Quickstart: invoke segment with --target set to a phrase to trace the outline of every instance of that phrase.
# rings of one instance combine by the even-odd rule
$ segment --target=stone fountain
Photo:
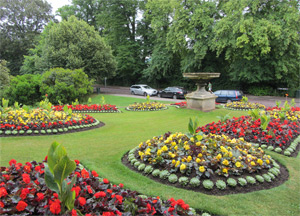
[[[212,73],[200,72],[196,72],[194,73],[183,73],[183,77],[193,80],[197,85],[197,90],[193,92],[186,95],[187,103],[187,108],[196,109],[203,111],[210,111],[215,109],[215,100],[217,96],[205,90],[205,87],[210,80],[214,78],[218,78],[220,75],[220,73]]]

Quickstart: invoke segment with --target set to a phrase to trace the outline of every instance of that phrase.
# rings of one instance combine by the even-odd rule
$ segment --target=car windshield
[[[153,89],[151,87],[147,86],[143,86],[143,88],[148,89]]]

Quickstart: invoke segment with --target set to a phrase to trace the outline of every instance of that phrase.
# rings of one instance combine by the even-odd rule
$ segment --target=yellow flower
[[[224,160],[222,163],[223,165],[228,166],[229,164],[228,160]]]
[[[239,162],[237,162],[236,161],[235,166],[239,168],[240,167],[243,165]]]
[[[223,167],[222,172],[227,174],[228,173],[228,169],[224,168]]]
[[[172,160],[172,164],[175,164],[176,162],[176,160]]]
[[[192,159],[192,157],[190,156],[187,157],[187,162],[190,162]]]
[[[229,157],[232,157],[233,156],[232,152],[229,152]]]
[[[175,165],[175,167],[178,167],[180,165],[180,161],[177,161]]]
[[[263,164],[263,161],[260,159],[259,160],[258,158],[257,163],[261,165]]]
[[[201,152],[200,154],[199,152],[198,157],[201,158],[202,156]]]
[[[201,159],[197,158],[196,157],[196,162],[199,163],[201,162]]]
[[[256,165],[254,161],[251,161],[251,166],[255,166]]]
[[[205,169],[206,170],[204,166],[200,166],[199,169],[199,171],[203,173],[204,171],[205,173]]]
[[[176,142],[172,142],[172,144],[171,142],[172,146],[176,146]]]
[[[160,149],[165,152],[166,151],[168,151],[168,147],[165,145]]]
[[[222,155],[219,153],[216,158],[219,160],[222,158]]]
[[[175,146],[174,148],[177,152],[178,147],[179,146]]]
[[[192,142],[194,142],[195,141],[193,137],[189,140]]]
[[[190,146],[188,145],[186,145],[184,146],[185,150],[189,150],[190,148]]]
[[[181,161],[184,162],[185,162],[185,158],[182,158]]]
[[[181,164],[180,168],[180,172],[181,171],[186,169],[186,165],[185,164]]]
[[[163,151],[159,149],[157,152],[157,155],[160,156],[162,152]]]
[[[177,156],[174,154],[172,154],[171,157],[174,158]]]
[[[200,142],[196,142],[196,146],[200,146],[202,144]]]
[[[266,162],[268,165],[270,162],[270,160],[267,159]]]

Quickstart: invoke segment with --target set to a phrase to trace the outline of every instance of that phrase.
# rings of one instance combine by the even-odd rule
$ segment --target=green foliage
[[[242,186],[248,185],[247,184],[247,183],[246,179],[242,178],[238,178],[238,183]]]
[[[244,96],[243,95],[241,102],[247,103],[248,101],[248,97]]]
[[[159,169],[155,169],[152,173],[152,174],[154,177],[158,177],[160,174],[160,170]]]
[[[89,96],[88,100],[88,104],[91,105],[92,104],[92,100]],[[101,105],[103,100],[104,100],[104,104],[105,104],[105,100],[103,96],[102,95],[101,101]]]
[[[54,18],[53,14],[52,16],[51,5],[47,1],[37,0],[12,0],[8,1],[0,1],[0,17],[1,21],[0,26],[0,36],[1,40],[0,47],[0,54],[1,58],[7,60],[8,62],[7,66],[10,70],[12,75],[20,75],[19,71],[21,66],[24,59],[24,55],[28,55],[28,49],[32,48],[36,38],[40,33],[48,22]]]
[[[253,119],[254,120],[258,120],[260,117],[260,110],[259,109],[255,109],[253,110],[249,110],[248,113]]]
[[[271,178],[273,181],[276,177],[273,173],[269,172],[268,173],[268,174]]]
[[[280,107],[281,103],[281,101],[276,101],[276,106],[279,107]]]
[[[171,174],[170,176],[169,174],[168,181],[171,183],[176,183],[178,180],[178,178],[176,174]]]
[[[226,188],[226,183],[222,180],[217,180],[216,183],[216,187],[221,190],[227,189]]]
[[[232,178],[228,178],[227,180],[227,184],[232,187],[235,187],[237,185],[237,181],[236,180]]]
[[[203,186],[206,190],[207,189],[211,190],[213,188],[214,184],[211,180],[204,180],[203,182]]]
[[[279,147],[277,147],[276,149],[275,147],[275,152],[279,153],[283,150]]]
[[[264,115],[261,115],[261,126],[262,130],[266,130],[267,127],[271,119],[270,115],[266,114],[262,114]]]
[[[135,168],[138,168],[141,163],[138,161],[137,161],[133,164]]]
[[[31,56],[25,57],[25,61],[22,70],[25,73],[31,73],[35,70],[35,73],[42,73],[52,68],[60,67],[73,70],[82,68],[89,77],[100,80],[105,77],[112,77],[116,68],[116,63],[109,46],[105,43],[103,38],[90,26],[82,20],[78,20],[72,15],[68,20],[64,20],[59,23],[51,23],[47,25],[40,38],[39,44],[31,51]]]
[[[188,185],[189,181],[188,177],[183,177],[185,176],[179,178],[179,183],[183,186],[184,186]]]
[[[58,68],[54,68],[44,73],[42,76],[41,92],[44,94],[48,94],[49,101],[56,104],[60,101],[65,104],[71,103],[73,101],[78,98],[84,100],[85,97],[92,92],[92,81],[89,80],[87,75],[83,71],[82,69],[71,70],[67,69]]]
[[[40,91],[41,80],[41,76],[39,75],[25,74],[27,75],[19,75],[11,79],[9,87],[6,89],[5,93],[5,97],[7,98],[12,102],[17,101],[21,104],[33,105],[38,102],[42,100],[42,95]]]
[[[149,165],[145,167],[144,171],[147,175],[148,174],[152,173],[153,169],[154,168],[150,165]]]
[[[161,170],[159,177],[162,179],[167,179],[169,177],[170,173],[169,174],[168,170],[163,170],[162,172]]]
[[[262,177],[263,177],[265,181],[270,182],[273,180],[271,178],[270,175],[266,174],[263,174]]]
[[[197,129],[199,125],[199,121],[197,117],[196,117],[194,121],[190,118],[189,120],[188,129],[190,134],[193,135],[195,134]]]
[[[194,177],[193,179],[192,177],[189,184],[193,187],[197,187],[200,186],[200,180],[198,178]]]
[[[139,165],[138,168],[139,171],[143,171],[145,168],[145,163],[144,165],[143,163]]]
[[[5,60],[1,60],[0,58],[0,98],[4,97],[3,96],[3,92],[8,85],[9,85],[10,81],[11,77],[10,79],[10,71],[7,67],[7,62]]]
[[[266,96],[273,95],[274,93],[274,91],[272,87],[266,86],[251,86],[248,90],[249,94],[257,96]]]
[[[247,176],[246,178],[247,182],[251,184],[255,184],[256,182],[255,178],[251,177],[252,176]]]
[[[49,149],[48,154],[47,164],[45,164],[45,180],[47,187],[54,191],[58,193],[62,208],[62,213],[65,212],[66,208],[71,211],[74,207],[75,195],[75,191],[71,191],[72,188],[76,180],[76,176],[73,177],[69,183],[65,179],[74,171],[76,167],[76,163],[74,161],[70,160],[68,156],[64,147],[56,142],[54,142]]]
[[[221,115],[216,117],[219,118],[221,122],[225,122],[229,119],[231,118],[229,114],[228,113],[225,115]]]

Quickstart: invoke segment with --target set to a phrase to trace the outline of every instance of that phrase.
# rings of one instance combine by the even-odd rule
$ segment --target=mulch
[[[201,183],[199,187],[183,186],[178,183],[178,182],[174,184],[170,183],[167,179],[163,180],[158,177],[154,177],[150,174],[146,174],[142,172],[137,171],[137,170],[130,162],[127,158],[128,152],[122,157],[122,163],[126,166],[132,170],[153,180],[162,184],[193,191],[203,193],[210,195],[222,196],[225,195],[243,193],[247,193],[255,191],[270,189],[278,186],[282,184],[289,179],[289,173],[286,167],[277,162],[280,166],[280,174],[271,182],[266,182],[260,183],[256,182],[256,184],[249,184],[249,183],[245,186],[241,187],[238,183],[235,187],[231,187],[227,185],[226,189],[221,190],[214,186],[214,188],[210,190],[204,188],[202,184],[203,179],[201,179]],[[237,179],[242,177],[243,179],[247,176],[251,176],[255,178],[256,175],[262,175],[268,172],[267,170],[260,173],[254,173],[245,175],[233,176],[229,177],[237,180]],[[226,182],[227,178],[222,176],[218,176],[214,175],[215,176],[211,176],[209,180],[215,182],[218,180],[222,180]],[[189,177],[194,177],[193,175]]]

